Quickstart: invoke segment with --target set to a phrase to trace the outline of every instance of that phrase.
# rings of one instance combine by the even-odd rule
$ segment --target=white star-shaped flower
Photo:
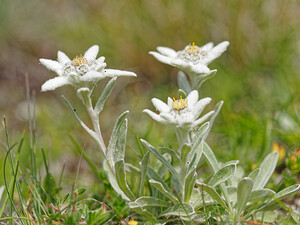
[[[96,58],[99,51],[99,45],[94,45],[85,52],[83,56],[78,56],[71,60],[64,52],[58,51],[57,57],[57,61],[48,59],[40,59],[40,63],[50,70],[54,71],[58,76],[45,82],[40,89],[43,91],[49,91],[65,85],[72,85],[79,88],[84,87],[89,87],[98,81],[107,77],[124,76],[136,76],[136,74],[132,72],[112,69],[105,69],[106,65],[104,61],[105,57],[102,56],[97,59]]]
[[[194,44],[194,43],[185,47],[182,51],[176,51],[170,48],[160,46],[156,48],[158,52],[150,51],[149,53],[155,57],[158,60],[163,63],[171,65],[177,67],[182,70],[189,74],[210,74],[212,71],[206,66],[215,59],[219,57],[227,48],[229,44],[227,40],[214,47],[212,42],[206,44],[200,47]]]
[[[199,96],[198,95],[198,91],[194,90],[184,99],[181,98],[177,100],[173,99],[173,101],[169,96],[167,104],[156,98],[152,98],[152,103],[159,112],[159,115],[147,109],[143,110],[143,112],[147,113],[151,118],[163,124],[174,126],[177,128],[184,128],[191,129],[197,126],[207,120],[215,111],[211,111],[199,118],[200,114],[204,109],[210,102],[212,98],[205,98],[198,100]]]

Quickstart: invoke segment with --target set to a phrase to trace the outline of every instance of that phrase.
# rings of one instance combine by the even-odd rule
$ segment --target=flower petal
[[[63,77],[56,77],[47,81],[42,85],[41,90],[41,91],[45,92],[43,91],[50,91],[55,89],[59,87],[65,86],[66,85],[70,85],[72,84],[67,77],[61,76]]]
[[[154,106],[156,109],[157,110],[161,112],[168,112],[170,111],[170,107],[162,101],[156,98],[152,98],[152,102]]]
[[[189,95],[188,95],[186,99],[187,99],[188,104],[189,108],[193,108],[196,103],[198,102],[198,97],[199,99],[198,91],[196,90],[192,90],[194,91],[191,91]]]
[[[177,52],[174,50],[170,48],[166,47],[158,46],[157,49],[158,52],[166,56],[172,57],[176,57],[177,56]]]
[[[211,115],[215,113],[215,111],[211,111],[209,112],[194,122],[194,126],[197,126],[207,120]]]
[[[127,71],[112,69],[105,69],[104,71],[104,75],[107,77],[123,76],[132,76],[136,77],[137,75],[135,73]]]
[[[205,58],[203,63],[207,65],[215,59],[219,57],[223,52],[225,52],[229,44],[229,42],[227,41],[225,41],[219,44],[209,51],[206,58]]]
[[[144,109],[143,112],[147,113],[150,117],[160,123],[166,124],[166,121],[160,117],[161,116],[147,109]]]
[[[195,65],[192,66],[191,71],[197,74],[210,74],[211,72],[211,71],[206,65],[200,64],[203,62],[199,63]]]
[[[88,49],[84,54],[84,58],[88,59],[89,60],[95,60],[99,51],[99,47],[98,45],[94,45]]]
[[[172,107],[173,100],[169,97],[168,96],[167,103],[169,107],[169,108],[173,108]]]
[[[64,53],[60,51],[58,51],[57,56],[57,61],[61,63],[62,64],[63,64],[67,63],[71,61],[69,57]]]
[[[89,82],[97,81],[101,79],[105,78],[105,77],[104,73],[99,72],[95,71],[90,71],[88,72],[84,75],[80,77],[80,81]]]
[[[163,63],[171,65],[171,61],[173,58],[174,57],[169,57],[156,52],[150,51],[149,54],[153,55],[157,60]]]
[[[41,64],[45,66],[46,68],[55,72],[60,76],[62,75],[62,68],[63,66],[58,62],[53,60],[47,59],[41,59],[39,60]]]
[[[208,98],[204,98],[199,101],[194,105],[193,109],[193,113],[196,119],[198,117],[207,105],[211,102],[211,98],[207,97]]]
[[[213,43],[211,42],[208,43],[200,47],[201,51],[206,51],[206,52],[210,51],[213,47]]]

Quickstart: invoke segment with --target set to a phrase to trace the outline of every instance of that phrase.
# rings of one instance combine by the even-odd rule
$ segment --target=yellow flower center
[[[72,65],[74,66],[78,66],[83,64],[87,64],[88,62],[86,58],[84,58],[81,54],[80,56],[76,56],[72,61]]]
[[[182,96],[180,96],[180,99],[176,100],[174,97],[173,100],[172,105],[173,109],[179,111],[187,107],[188,101],[187,99],[182,99]]]
[[[184,51],[190,55],[196,54],[200,53],[200,49],[196,46],[195,47],[195,42],[194,42],[188,47],[190,48],[188,48]]]

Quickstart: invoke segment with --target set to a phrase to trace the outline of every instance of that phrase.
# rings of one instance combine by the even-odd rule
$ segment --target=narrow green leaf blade
[[[195,185],[196,177],[197,179],[196,167],[194,167],[194,169],[187,175],[185,183],[184,200],[185,202],[189,202],[190,199],[192,194],[193,189]]]
[[[213,171],[216,172],[219,170],[220,166],[213,152],[207,143],[205,142],[204,144],[203,153],[206,159],[206,160]]]
[[[151,145],[146,141],[145,140],[141,140],[141,141],[150,152],[159,160],[166,166],[168,167],[168,168],[175,178],[179,179],[179,175],[178,174],[174,168],[160,153]]]
[[[237,205],[236,218],[238,218],[245,207],[250,198],[251,193],[253,186],[253,181],[251,178],[245,177],[239,183],[237,189]]]
[[[107,177],[109,181],[109,182],[115,191],[122,196],[123,199],[127,201],[131,201],[130,200],[121,189],[119,186],[115,176],[111,169],[106,160],[104,160],[103,163],[103,168]]]
[[[177,77],[177,81],[179,88],[183,90],[186,94],[189,94],[192,90],[191,86],[186,75],[183,73],[185,72],[179,71]]]
[[[255,190],[251,192],[250,198],[249,201],[254,202],[264,201],[272,197],[276,194],[273,190],[267,189],[258,189],[260,190]]]
[[[190,215],[194,214],[194,210],[192,206],[190,204],[184,203],[180,203],[182,204],[177,204],[168,209],[161,213],[159,217],[168,216],[192,216]]]
[[[274,171],[277,163],[278,157],[278,152],[273,152],[266,156],[266,157],[261,164],[259,168],[261,169],[255,180],[253,189],[255,190],[262,189],[267,183]]]
[[[120,115],[115,124],[112,133],[107,150],[107,159],[111,167],[114,168],[115,160],[124,158],[124,144],[125,146],[124,139],[126,142],[127,128],[127,121],[125,122],[126,117],[129,111],[126,111]],[[126,135],[125,133],[126,130]]]
[[[147,174],[148,167],[149,165],[150,153],[151,152],[147,151],[140,163],[141,169],[141,176],[139,192],[139,196],[142,196],[143,194],[144,186]]]
[[[119,186],[126,195],[133,201],[135,198],[135,197],[131,191],[127,183],[126,179],[126,175],[124,165],[124,160],[120,160],[115,163],[115,168],[116,178]]]
[[[152,185],[160,192],[166,197],[170,199],[172,202],[177,203],[178,203],[178,201],[176,197],[172,194],[172,192],[167,191],[161,183],[152,179],[149,180],[149,181],[151,185]]]
[[[225,181],[233,176],[236,170],[236,164],[233,163],[233,164],[226,165],[217,171],[211,178],[208,183],[208,185],[213,187],[216,186],[221,183]]]
[[[228,210],[228,208],[224,201],[218,193],[213,187],[203,183],[199,183],[197,182],[199,186],[199,188],[202,188],[203,186],[203,190],[209,194],[214,200],[220,204],[223,208]]]
[[[116,82],[117,77],[115,77],[111,79],[107,84],[98,100],[94,108],[95,113],[100,113],[103,109],[105,103],[108,98],[109,97]]]
[[[141,207],[145,208],[150,207],[159,207],[159,208],[163,207],[165,208],[170,206],[170,202],[157,198],[149,196],[142,196],[134,201],[134,203],[136,203]]]

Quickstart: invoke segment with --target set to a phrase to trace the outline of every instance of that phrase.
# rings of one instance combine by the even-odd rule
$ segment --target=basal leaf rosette
[[[194,90],[184,99],[182,97],[177,100],[168,97],[167,104],[156,98],[152,98],[152,103],[159,113],[158,114],[148,109],[143,110],[143,112],[147,113],[150,117],[160,123],[174,127],[180,129],[188,130],[189,131],[196,127],[207,120],[215,111],[211,111],[200,117],[199,117],[202,112],[207,105],[212,101],[209,97],[198,100],[199,98],[198,91]]]
[[[126,76],[136,76],[136,74],[132,72],[112,69],[105,69],[106,65],[105,61],[105,57],[102,56],[97,59],[97,55],[99,51],[99,45],[94,45],[87,50],[84,55],[76,56],[72,61],[64,52],[58,51],[57,57],[57,61],[48,59],[40,59],[40,63],[50,70],[55,72],[59,76],[45,82],[42,86],[41,91],[47,91],[54,90],[59,87],[67,85],[71,85],[77,88],[87,87],[92,88],[94,84],[98,81],[107,77]]]

